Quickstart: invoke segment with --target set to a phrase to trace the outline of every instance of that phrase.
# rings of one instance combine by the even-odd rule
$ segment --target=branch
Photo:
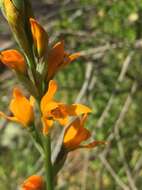
[[[99,155],[99,159],[100,159],[102,163],[105,167],[107,170],[111,175],[119,186],[124,190],[129,190],[129,188],[119,177],[108,162],[105,157],[101,154]]]

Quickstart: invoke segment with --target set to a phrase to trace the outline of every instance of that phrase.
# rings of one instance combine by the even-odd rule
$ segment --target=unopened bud
[[[34,42],[34,45],[36,49],[38,58],[44,57],[47,53],[48,45],[48,36],[46,32],[43,28],[35,19],[31,18],[30,19],[31,29]]]

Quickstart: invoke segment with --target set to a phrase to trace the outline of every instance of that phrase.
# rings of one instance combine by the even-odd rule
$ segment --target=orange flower
[[[12,111],[13,116],[8,116],[6,115],[2,112],[0,112],[0,116],[4,117],[6,119],[17,122],[21,124],[25,127],[26,127],[31,123],[32,123],[34,118],[33,107],[34,102],[33,97],[30,97],[30,100],[27,99],[18,88],[15,88],[13,91],[13,97],[10,103],[10,106],[9,106],[11,113]]]
[[[48,129],[53,125],[53,121],[55,120],[59,122],[60,124],[64,126],[65,125],[68,123],[68,117],[71,116],[76,116],[82,114],[91,112],[91,109],[86,106],[81,104],[76,104],[68,105],[61,103],[63,102],[56,102],[58,101],[54,100],[54,96],[56,92],[58,87],[56,81],[52,80],[49,82],[49,86],[48,90],[44,96],[42,97],[40,106],[41,108],[42,115],[42,119],[44,126],[43,133],[46,134],[48,133]]]
[[[89,139],[91,136],[91,134],[88,129],[84,128],[84,124],[87,118],[87,114],[85,114],[80,118],[78,118],[73,121],[67,129],[64,136],[64,147],[68,150],[70,151],[78,148],[92,148],[100,144],[105,144],[105,142],[103,141],[94,141],[90,143],[85,145],[81,145],[82,142]]]
[[[49,53],[48,62],[48,80],[52,79],[57,72],[62,68],[70,63],[79,57],[80,55],[79,53],[69,54],[64,51],[64,43],[65,42],[61,41],[57,43],[56,43],[50,51]]]
[[[16,72],[25,73],[26,71],[26,65],[25,60],[23,56],[19,51],[12,49],[11,50],[7,50],[0,52],[0,61],[4,64],[10,68],[15,70]]]
[[[43,178],[40,176],[34,175],[32,176],[31,176],[23,182],[22,186],[22,190],[43,190],[44,182]]]
[[[43,28],[35,19],[31,18],[30,19],[31,29],[33,37],[35,48],[37,49],[38,57],[40,58],[46,55],[44,54],[47,54],[48,44],[48,36],[46,32]]]

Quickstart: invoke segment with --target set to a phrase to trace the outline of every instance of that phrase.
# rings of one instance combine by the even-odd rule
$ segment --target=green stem
[[[52,169],[53,169],[51,161],[51,142],[50,137],[49,135],[45,137],[44,141],[45,145],[44,143],[45,147],[44,145],[45,153],[45,166],[46,182],[46,190],[54,190],[54,184],[53,173]]]

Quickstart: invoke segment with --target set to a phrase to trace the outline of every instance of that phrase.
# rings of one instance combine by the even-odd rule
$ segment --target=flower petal
[[[80,53],[69,54],[66,52],[64,52],[64,59],[63,60],[58,67],[58,70],[63,68],[69,64],[80,56]]]
[[[40,176],[35,175],[31,176],[23,182],[22,186],[22,190],[42,190],[44,185],[44,181],[42,177]]]
[[[7,50],[0,52],[0,61],[7,66],[12,69],[13,69],[18,72],[25,73],[26,71],[26,64],[25,60],[23,56],[19,51],[12,49],[11,50]]]
[[[72,150],[70,149],[75,149],[79,147],[81,142],[82,142],[88,139],[91,135],[89,131],[85,128],[84,128],[82,124],[84,124],[83,122],[81,123],[82,118],[84,119],[82,116],[81,120],[80,118],[75,119],[71,124],[70,126],[65,133],[64,140],[64,145],[66,148]]]
[[[96,141],[96,140],[86,145],[80,145],[79,148],[93,148],[99,145],[104,145],[108,143],[104,141]]]
[[[59,125],[66,126],[67,125],[69,121],[68,117],[63,117],[65,118],[55,118],[55,120],[56,120],[61,124]]]
[[[63,67],[67,65],[78,58],[79,56],[80,58],[80,54],[78,51],[77,53],[71,54],[70,55],[66,53],[65,53],[63,65],[62,63],[61,67]]]
[[[20,122],[16,117],[12,116],[7,116],[5,113],[1,112],[0,111],[0,116],[8,120],[16,122]]]
[[[63,41],[59,41],[61,42],[56,43],[51,50],[49,54],[48,63],[48,79],[49,79],[53,78],[54,74],[58,71],[59,67],[59,65],[63,62],[64,56],[64,43]]]
[[[45,117],[42,117],[43,129],[43,135],[47,135],[49,131],[49,130],[53,125],[53,120],[46,119]]]
[[[44,115],[48,117],[49,115],[49,117],[54,115],[56,115],[52,113],[53,110],[53,113],[55,109],[56,111],[56,109],[60,103],[59,103],[55,101],[50,101],[52,102],[48,102],[45,106],[44,108],[43,115]]]
[[[50,80],[48,89],[45,95],[42,97],[40,106],[41,108],[42,113],[45,112],[43,111],[48,109],[45,107],[49,106],[47,104],[52,101],[54,96],[56,92],[58,87],[56,81],[54,80]]]
[[[74,120],[70,125],[65,133],[64,138],[64,143],[65,145],[73,139],[74,139],[74,136],[75,138],[77,134],[79,129],[80,122],[79,118],[78,118]]]
[[[73,105],[66,106],[67,112],[69,115],[73,116],[77,116],[81,114],[88,113],[90,113],[92,110],[88,107],[84,105],[80,104],[71,104]]]
[[[19,121],[25,126],[26,126],[32,122],[34,117],[33,111],[33,107],[31,106],[30,102],[27,98],[23,96],[22,92],[17,88],[16,87],[13,91],[13,97],[10,104],[10,110],[17,119]]]
[[[74,54],[69,55],[70,62],[74,61],[75,60],[79,57],[80,57],[80,53],[78,52],[76,53],[72,53]]]

